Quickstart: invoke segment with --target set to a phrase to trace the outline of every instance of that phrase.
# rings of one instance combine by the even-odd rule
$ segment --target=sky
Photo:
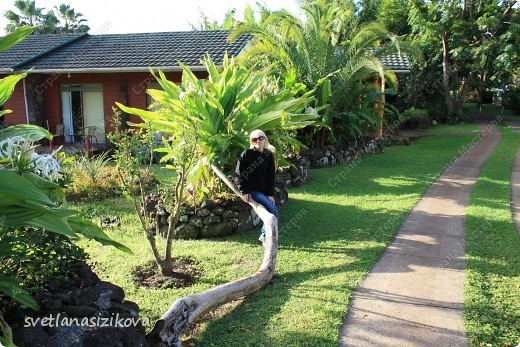
[[[175,31],[191,30],[190,23],[198,26],[200,18],[199,9],[203,10],[210,20],[216,20],[220,23],[228,10],[235,8],[237,12],[235,18],[241,21],[243,10],[248,2],[243,0],[133,0],[36,0],[36,6],[45,8],[44,13],[62,3],[70,4],[77,12],[81,12],[87,20],[86,24],[90,26],[89,34],[110,34],[148,32]],[[285,8],[294,14],[298,14],[297,0],[263,0],[262,2],[269,8],[273,10]],[[5,11],[15,9],[13,5],[14,0],[0,0],[0,31],[3,35],[7,21],[4,16]],[[254,9],[258,0],[248,1]]]

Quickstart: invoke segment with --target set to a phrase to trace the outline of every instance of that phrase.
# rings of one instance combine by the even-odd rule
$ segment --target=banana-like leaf
[[[189,80],[193,85],[198,86],[199,84],[199,80],[188,67],[180,62],[179,63],[179,64],[183,70],[183,80]]]
[[[25,200],[49,206],[53,206],[54,204],[51,200],[30,182],[19,175],[5,168],[0,168],[0,185],[0,196],[6,195],[9,197],[20,197]],[[4,203],[0,200],[0,204]]]
[[[120,250],[130,254],[133,254],[132,250],[124,245],[120,243],[113,240],[105,234],[101,228],[94,223],[88,220],[81,219],[77,217],[71,217],[67,219],[71,228],[75,233],[80,234],[86,238],[93,239],[99,242],[104,245],[108,245],[113,246]]]
[[[56,189],[60,188],[58,184],[42,177],[32,172],[26,172],[21,175],[21,176],[32,184],[39,189]]]
[[[65,218],[60,218],[54,215],[48,214],[43,214],[39,216],[26,221],[23,225],[30,226],[38,227],[60,234],[65,235],[73,239],[77,238],[76,233],[72,231],[70,227]]]
[[[0,79],[0,105],[3,105],[11,96],[14,91],[14,88],[18,81],[19,81],[25,77],[26,77],[26,74],[18,74],[16,75],[11,75],[6,77],[2,79]]]
[[[4,206],[1,213],[2,217],[1,221],[3,226],[19,226],[26,225],[27,221],[40,216],[44,214],[45,212],[35,210],[27,209],[19,206],[13,205],[15,206]]]
[[[128,107],[116,101],[116,105],[124,112],[129,114],[136,115],[147,121],[152,121],[157,120],[158,117],[157,113],[141,109],[130,107]]]
[[[12,196],[4,195],[0,197],[0,207],[13,205],[24,200],[24,198],[19,196]]]
[[[12,113],[12,110],[1,110],[0,113],[0,117],[4,116],[6,114]]]
[[[35,310],[39,310],[39,307],[35,299],[30,296],[25,290],[21,288],[19,284],[21,282],[14,278],[4,275],[0,275],[0,291],[7,295],[11,297],[18,302],[27,307],[31,308]]]
[[[0,38],[0,52],[6,51],[16,44],[18,43],[28,36],[35,30],[36,26],[24,26],[17,28],[14,32],[4,36]]]
[[[21,124],[11,126],[0,131],[0,142],[10,137],[16,136],[20,136],[27,140],[32,142],[40,140],[44,138],[48,139],[52,139],[52,134],[47,130],[41,127],[35,125]]]

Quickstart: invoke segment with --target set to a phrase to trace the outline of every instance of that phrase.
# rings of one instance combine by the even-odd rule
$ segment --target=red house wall
[[[120,102],[128,106],[142,109],[146,108],[146,91],[148,84],[156,82],[155,78],[151,74],[142,72],[131,73],[127,72],[125,73],[97,73],[69,74],[47,74],[43,75],[43,81],[41,85],[36,86],[36,91],[44,95],[45,118],[48,122],[51,132],[54,131],[56,125],[63,123],[61,114],[60,95],[60,85],[65,84],[103,84],[105,128],[107,133],[111,131],[110,125],[113,114],[112,107],[116,107],[115,102]],[[13,94],[10,100],[5,103],[4,108],[13,110],[13,113],[4,116],[6,125],[23,124],[27,123],[27,119],[23,87],[23,83],[19,82],[16,86]],[[168,79],[174,82],[181,82],[182,72],[170,72],[165,74]],[[126,81],[126,102],[122,99],[120,88],[122,81]],[[198,78],[207,78],[207,72],[194,72]],[[128,120],[136,123],[141,122],[139,118],[135,116],[129,115]]]
[[[140,72],[134,73],[106,73],[72,74],[68,78],[68,74],[54,75],[47,75],[44,83],[45,113],[52,130],[56,124],[62,124],[61,115],[60,96],[59,87],[63,84],[90,84],[95,83],[103,85],[105,125],[107,134],[111,130],[110,125],[113,114],[112,107],[116,107],[115,102],[119,102],[128,106],[142,109],[146,108],[146,90],[149,83],[156,82],[155,78],[148,73]],[[165,74],[170,81],[181,82],[181,72],[173,72]],[[126,81],[126,102],[122,99],[120,88],[122,81]],[[206,78],[208,73],[202,72],[196,72],[195,75],[199,78]],[[139,118],[135,116],[129,115],[128,120],[132,122],[140,122]]]
[[[14,91],[10,99],[3,105],[3,109],[9,109],[14,112],[7,114],[3,116],[4,120],[6,126],[10,125],[21,124],[26,124],[27,122],[25,101],[23,87],[23,81],[19,81],[15,87]],[[0,76],[0,78],[7,77],[5,76]]]

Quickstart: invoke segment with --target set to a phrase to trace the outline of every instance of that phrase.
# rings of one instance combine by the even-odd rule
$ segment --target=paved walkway
[[[480,124],[482,137],[473,139],[474,146],[451,165],[434,183],[420,200],[402,224],[394,240],[388,247],[354,294],[346,317],[340,332],[340,346],[451,346],[469,346],[468,340],[463,326],[463,295],[465,260],[465,209],[480,169],[500,141],[501,135],[494,132],[490,133],[494,128]]]
[[[520,235],[520,147],[516,154],[516,156],[512,171],[511,181],[512,201],[512,212],[518,234]],[[514,128],[518,132],[520,132],[520,122],[507,122],[507,124]]]

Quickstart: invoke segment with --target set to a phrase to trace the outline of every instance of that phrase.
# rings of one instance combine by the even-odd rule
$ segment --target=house
[[[208,76],[201,61],[208,53],[217,65],[221,65],[225,52],[230,56],[238,56],[248,43],[250,36],[245,35],[232,42],[226,41],[230,31],[188,31],[182,32],[141,33],[105,35],[73,34],[51,35],[31,35],[7,51],[0,53],[0,79],[9,74],[26,72],[27,76],[22,83],[18,83],[10,100],[4,105],[4,109],[10,109],[14,112],[5,116],[5,124],[36,124],[47,128],[53,133],[57,127],[63,129],[65,142],[74,142],[81,131],[93,127],[96,131],[96,142],[105,143],[105,134],[109,132],[113,109],[116,101],[132,107],[145,108],[152,102],[147,96],[146,89],[156,87],[155,79],[150,73],[149,68],[161,69],[169,79],[175,82],[181,82],[182,70],[178,63],[186,64],[200,79]],[[129,121],[138,121],[130,116]]]

